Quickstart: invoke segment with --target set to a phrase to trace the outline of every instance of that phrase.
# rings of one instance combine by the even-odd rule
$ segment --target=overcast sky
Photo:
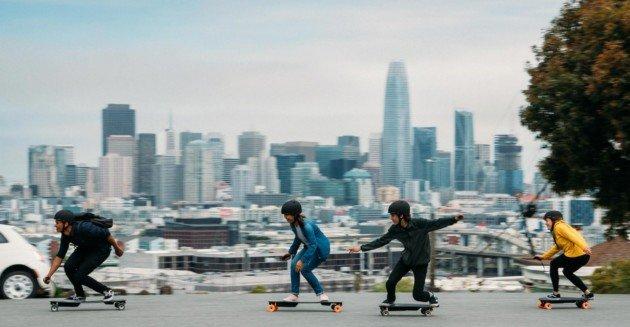
[[[163,130],[168,124],[168,111],[173,111],[175,130],[224,133],[229,154],[236,154],[236,136],[244,130],[257,130],[266,135],[268,143],[301,140],[333,144],[339,134],[359,135],[365,152],[369,133],[382,131],[384,91],[388,62],[402,58],[408,67],[412,126],[438,126],[438,148],[452,151],[454,140],[454,108],[465,108],[474,112],[475,143],[491,143],[494,133],[516,133],[524,147],[523,166],[527,182],[531,179],[537,161],[545,155],[530,132],[519,125],[518,109],[525,104],[522,92],[529,83],[524,64],[533,58],[530,46],[541,43],[543,32],[558,13],[563,1],[550,0],[478,1],[373,1],[289,1],[285,2],[141,1],[0,1],[0,174],[10,181],[27,181],[27,149],[30,144],[67,144],[76,146],[77,161],[95,165],[101,149],[101,110],[109,103],[128,103],[136,110],[137,132],[158,133],[159,151],[163,150]]]

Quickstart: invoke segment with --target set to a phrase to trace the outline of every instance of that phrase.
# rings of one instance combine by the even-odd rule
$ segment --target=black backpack
[[[75,221],[89,221],[96,225],[100,227],[110,229],[113,225],[113,219],[101,217],[90,212],[84,212],[86,213],[82,213],[75,216]]]

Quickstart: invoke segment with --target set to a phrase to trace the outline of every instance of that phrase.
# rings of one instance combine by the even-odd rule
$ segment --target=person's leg
[[[395,292],[396,290],[396,286],[401,279],[409,272],[410,268],[405,264],[401,258],[394,267],[388,278],[386,282],[387,297],[386,302],[391,303],[395,302],[396,298]]]
[[[84,252],[80,248],[76,248],[74,251],[64,263],[64,270],[67,277],[72,284],[75,291],[75,296],[85,298],[85,293],[81,283],[76,273],[80,265],[84,259]]]
[[[431,296],[431,293],[424,290],[426,275],[428,267],[428,263],[423,265],[420,265],[412,268],[414,276],[413,298],[417,301],[428,302]]]
[[[559,279],[558,270],[559,268],[564,266],[564,255],[560,255],[554,259],[550,262],[550,276],[552,284],[553,290],[553,294],[558,295],[559,293]]]
[[[573,258],[567,258],[563,271],[564,276],[583,292],[587,293],[588,289],[582,280],[577,276],[574,273],[583,266],[587,263],[590,257],[588,255],[584,255],[579,257]]]
[[[303,249],[297,253],[294,257],[291,262],[290,268],[291,286],[291,293],[297,296],[300,292],[300,273],[296,271],[296,264],[302,257],[305,249]]]
[[[112,249],[102,250],[96,250],[86,255],[83,261],[79,266],[75,273],[75,277],[81,284],[86,286],[101,294],[110,289],[88,275],[101,265],[109,256]]]
[[[323,262],[317,257],[313,257],[308,263],[304,263],[304,265],[301,271],[302,276],[304,276],[307,281],[317,296],[318,296],[324,293],[323,288],[320,283],[318,279],[312,271]]]

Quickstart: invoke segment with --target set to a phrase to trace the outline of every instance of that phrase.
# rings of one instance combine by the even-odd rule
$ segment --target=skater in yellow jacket
[[[550,276],[553,287],[553,293],[547,296],[549,298],[560,298],[558,269],[562,267],[564,276],[569,280],[584,293],[583,297],[588,300],[594,299],[594,294],[589,291],[587,287],[579,277],[573,274],[580,268],[588,263],[591,254],[591,250],[581,234],[565,222],[561,213],[557,211],[549,211],[543,217],[546,225],[551,232],[555,244],[545,253],[534,257],[539,260],[546,260],[550,259],[560,251],[564,252],[550,262]]]

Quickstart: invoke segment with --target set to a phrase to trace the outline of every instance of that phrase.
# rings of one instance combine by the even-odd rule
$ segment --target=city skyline
[[[408,70],[411,119],[411,127],[437,126],[439,150],[453,151],[453,109],[464,108],[475,113],[476,142],[491,144],[494,134],[514,133],[523,145],[523,167],[527,181],[531,180],[535,163],[543,155],[530,133],[518,124],[517,110],[524,102],[521,91],[526,85],[525,61],[533,59],[530,46],[541,42],[542,30],[557,13],[561,3],[535,1],[525,4],[478,4],[475,8],[448,3],[438,5],[425,3],[396,8],[365,6],[360,12],[347,5],[324,5],[313,11],[310,4],[298,3],[283,9],[266,5],[267,19],[256,20],[263,29],[253,30],[234,22],[254,17],[260,8],[254,5],[243,10],[199,4],[179,11],[142,13],[144,4],[77,5],[62,3],[44,3],[47,14],[27,10],[31,4],[1,4],[7,28],[0,32],[0,36],[9,46],[0,50],[6,74],[1,83],[0,108],[0,151],[7,154],[0,167],[0,174],[10,181],[27,181],[27,146],[43,144],[68,144],[76,147],[76,162],[95,166],[99,156],[100,112],[108,103],[126,103],[136,110],[136,133],[155,133],[160,151],[170,109],[175,112],[174,129],[178,131],[220,132],[225,136],[227,154],[235,155],[237,135],[246,130],[257,130],[267,136],[267,143],[294,141],[315,141],[321,144],[334,144],[338,136],[347,134],[360,136],[362,151],[366,151],[369,133],[381,132],[384,81],[388,62],[396,58],[404,58]],[[108,24],[122,9],[127,9],[126,18],[138,18],[131,29]],[[164,30],[145,23],[149,16],[158,21],[181,22],[189,13],[191,18],[172,30]],[[291,11],[303,13],[310,11],[291,33],[283,29]],[[222,47],[210,41],[217,35],[213,28],[222,31],[232,28],[233,36],[227,36]],[[206,19],[218,11],[226,17],[216,20]],[[96,33],[96,37],[87,40],[79,31]],[[69,17],[71,10],[84,14],[81,19]],[[191,32],[181,40],[175,36],[183,30]],[[32,23],[37,16],[40,25]],[[372,19],[368,26],[361,22]]]

